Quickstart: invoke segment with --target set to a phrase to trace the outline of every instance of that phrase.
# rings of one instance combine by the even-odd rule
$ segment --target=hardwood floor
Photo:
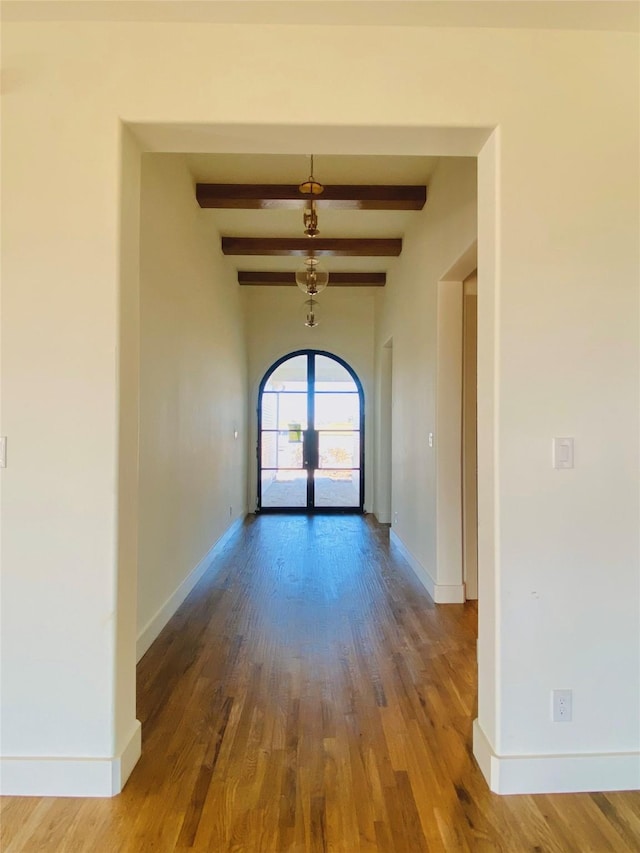
[[[166,852],[177,850],[253,853],[295,851],[377,851],[407,853],[422,851],[549,851],[636,851],[640,849],[640,795],[636,793],[501,797],[490,793],[471,755],[471,724],[476,712],[476,609],[472,604],[435,607],[404,562],[389,546],[387,529],[370,520],[354,517],[252,516],[141,661],[138,674],[139,716],[143,724],[143,754],[122,795],[111,800],[5,798],[2,810],[2,851]]]

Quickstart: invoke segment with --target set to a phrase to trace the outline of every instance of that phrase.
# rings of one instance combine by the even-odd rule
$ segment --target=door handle
[[[303,433],[303,467],[308,470],[310,466],[309,462],[310,440],[310,430],[305,430]]]
[[[309,429],[304,431],[303,436],[303,467],[308,470],[318,468],[318,458],[319,454],[318,441],[318,431]]]

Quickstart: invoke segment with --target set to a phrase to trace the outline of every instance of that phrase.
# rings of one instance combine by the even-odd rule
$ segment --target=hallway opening
[[[226,233],[267,233],[262,210],[242,212],[193,206],[194,187],[249,180],[261,186],[272,175],[292,181],[292,151],[301,152],[313,137],[308,128],[281,150],[280,142],[269,143],[261,128],[264,155],[235,150],[227,135],[204,139],[199,153],[143,154],[142,194],[141,429],[139,624],[149,639],[169,612],[193,586],[205,564],[247,513],[371,513],[381,522],[394,521],[393,535],[415,558],[420,579],[432,571],[438,590],[462,587],[441,576],[436,554],[435,447],[424,439],[435,428],[435,292],[438,275],[452,256],[477,237],[477,155],[488,134],[461,132],[455,156],[445,156],[448,144],[435,144],[426,130],[409,136],[401,156],[390,142],[373,144],[375,132],[348,140],[340,132],[328,138],[316,161],[328,183],[348,179],[373,184],[385,175],[414,184],[429,184],[429,201],[423,211],[381,211],[376,234],[404,234],[402,255],[389,261],[389,287],[329,287],[324,303],[321,327],[310,334],[299,317],[299,295],[283,283],[260,287],[250,276],[281,275],[279,257],[236,262],[238,288],[221,253]],[[172,272],[196,246],[199,267],[187,295],[184,280],[178,288]],[[354,228],[352,211],[323,212],[328,234]],[[187,464],[175,465],[164,455],[170,427],[183,441],[177,455]],[[175,495],[177,489],[186,500],[181,519],[158,497]],[[349,400],[346,415],[321,410],[327,399]],[[168,341],[175,346],[175,355],[161,372],[157,362],[168,355]],[[179,208],[185,222],[184,233],[176,233],[174,221]],[[450,239],[441,241],[436,223],[445,222]],[[484,157],[490,174],[494,158],[490,149]],[[366,262],[372,270],[381,262],[374,257]],[[215,316],[216,331],[203,327]],[[205,534],[215,544],[203,547]]]

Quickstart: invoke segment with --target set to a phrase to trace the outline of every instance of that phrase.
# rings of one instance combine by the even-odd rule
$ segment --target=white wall
[[[255,510],[257,489],[257,468],[254,461],[257,436],[257,405],[259,385],[265,373],[277,359],[290,352],[306,348],[324,350],[340,357],[352,367],[361,381],[365,398],[365,511],[371,511],[374,469],[373,463],[374,361],[373,357],[375,294],[376,288],[350,288],[334,287],[329,286],[318,298],[318,326],[312,329],[305,326],[305,295],[296,287],[241,287],[246,319],[246,334],[249,377],[249,402],[250,420],[248,453],[250,461],[248,506]]]
[[[115,755],[115,675],[123,666],[131,688],[134,670],[114,647],[114,622],[133,620],[115,597],[135,595],[135,578],[118,571],[117,529],[119,288],[120,122],[131,121],[140,140],[161,150],[479,155],[478,282],[480,680],[478,753],[492,785],[501,790],[542,790],[546,785],[624,787],[637,782],[640,705],[638,489],[638,36],[621,32],[453,28],[109,23],[6,23],[1,34],[6,80],[2,128],[2,434],[9,435],[9,464],[2,472],[3,642],[3,754],[24,767],[31,756],[96,759]],[[430,553],[421,527],[433,514],[430,497],[409,486],[400,502],[406,540]],[[550,441],[555,434],[576,436],[576,469],[564,473],[550,469]],[[559,726],[549,719],[550,690],[555,687],[574,688],[574,723]],[[322,74],[310,81],[298,72],[307,59],[307,45],[322,37]],[[414,309],[406,321],[409,337],[428,321],[428,313]],[[421,424],[430,412],[431,386],[414,408]],[[433,309],[427,298],[417,293],[414,308]],[[611,695],[618,697],[615,724],[611,724]],[[430,339],[418,354],[432,354]]]
[[[376,352],[377,362],[376,387],[376,407],[374,441],[376,450],[375,485],[375,503],[374,510],[376,517],[380,523],[390,524],[392,520],[391,494],[392,486],[392,447],[393,443],[392,422],[393,394],[393,343],[391,338],[382,343],[381,352]]]
[[[140,511],[138,581],[138,634],[142,635],[140,652],[146,649],[175,607],[174,594],[197,568],[226,529],[246,512],[246,362],[242,309],[236,276],[220,250],[219,239],[196,202],[193,181],[181,155],[148,155],[143,156],[141,210],[140,322]]]
[[[120,630],[115,623],[126,610],[117,608],[118,343],[120,155],[121,135],[117,121],[109,120],[94,101],[77,123],[53,106],[70,81],[37,71],[33,87],[3,94],[2,187],[2,434],[8,436],[8,467],[2,471],[2,755],[2,787],[11,792],[105,793],[111,790],[112,761],[120,750],[116,728],[116,634],[136,635],[130,624]],[[130,644],[122,663],[128,671],[122,688],[132,694],[134,672]],[[3,28],[3,62],[16,69],[16,59]],[[51,107],[39,108],[45,78],[53,84]],[[43,195],[37,202],[27,186],[38,171]],[[123,731],[135,728],[135,709],[129,706]],[[79,156],[95,131],[90,156]],[[92,771],[75,773],[78,758]],[[46,165],[40,158],[45,137]]]
[[[437,601],[461,600],[462,588],[460,555],[459,517],[457,537],[442,529],[438,536],[438,504],[455,504],[459,516],[460,504],[460,441],[453,445],[454,459],[446,458],[440,450],[439,422],[460,434],[460,376],[439,375],[438,368],[447,347],[454,349],[461,364],[461,327],[455,328],[455,316],[461,321],[461,306],[453,306],[454,323],[438,323],[438,314],[444,315],[443,298],[461,301],[461,288],[440,284],[444,290],[439,300],[438,284],[443,275],[476,238],[476,160],[469,158],[442,158],[430,182],[427,205],[405,236],[403,252],[384,292],[379,297],[376,342],[376,357],[381,369],[385,343],[393,336],[392,481],[392,530],[415,560],[414,565]],[[429,447],[428,434],[434,434],[434,445]],[[457,380],[454,387],[449,380]]]

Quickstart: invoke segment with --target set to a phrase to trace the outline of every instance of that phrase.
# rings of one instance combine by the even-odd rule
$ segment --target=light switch
[[[7,462],[7,439],[5,435],[0,438],[0,468],[6,468]]]
[[[553,439],[553,467],[556,469],[570,469],[574,468],[574,441],[573,437],[557,437]]]

